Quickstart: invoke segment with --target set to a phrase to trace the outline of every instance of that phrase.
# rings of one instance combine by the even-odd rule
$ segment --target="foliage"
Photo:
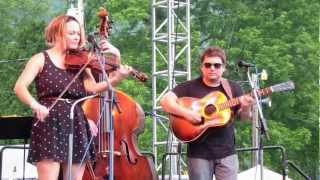
[[[264,110],[270,130],[271,140],[264,143],[268,145],[283,145],[287,150],[289,159],[297,164],[315,179],[319,177],[318,171],[319,139],[319,89],[318,78],[319,62],[318,21],[320,5],[315,0],[269,1],[260,1],[244,0],[240,1],[224,0],[194,0],[191,7],[192,67],[193,78],[199,74],[199,55],[204,48],[213,45],[224,47],[228,54],[228,78],[236,80],[245,80],[247,76],[235,67],[236,59],[243,59],[256,64],[259,70],[266,69],[269,74],[269,80],[261,82],[261,88],[292,79],[297,87],[292,93],[281,93],[272,95],[272,107]],[[0,115],[16,114],[21,115],[31,115],[30,110],[21,104],[12,93],[12,88],[17,77],[24,65],[25,61],[18,61],[18,63],[12,60],[29,58],[34,53],[45,49],[43,34],[44,28],[50,19],[57,14],[63,13],[67,8],[65,2],[57,2],[34,0],[14,0],[10,1],[0,1],[0,15],[1,21],[0,32],[0,56],[1,62],[0,67],[1,89],[0,96]],[[151,76],[151,1],[145,0],[126,1],[122,0],[91,0],[85,2],[85,9],[86,29],[87,33],[93,33],[100,22],[96,14],[100,5],[107,8],[114,22],[110,41],[121,50],[123,63],[131,65]],[[145,84],[139,83],[131,79],[122,83],[119,88],[134,98],[142,106],[145,111],[151,111],[152,85],[150,81]],[[246,123],[237,123],[237,141],[238,147],[251,147],[250,130],[251,125]],[[141,149],[151,151],[152,131],[152,119],[147,116],[144,134],[139,136],[139,144]],[[279,170],[278,154],[270,153],[265,156],[267,166]],[[247,159],[242,167],[249,167],[250,163]],[[299,179],[298,175],[294,174],[293,179]],[[161,138],[166,139],[165,132]],[[166,86],[166,80],[161,84]],[[9,63],[3,62],[10,59]],[[248,86],[244,85],[246,91]]]
[[[38,1],[27,0],[25,1],[0,1],[0,5],[1,9],[0,14],[1,21],[0,32],[0,40],[1,38],[0,47],[1,47],[0,54],[1,63],[0,64],[0,79],[2,79],[0,97],[2,101],[0,105],[1,108],[0,115],[10,115],[14,114],[21,115],[29,115],[32,113],[26,107],[22,105],[12,93],[12,89],[19,73],[21,72],[25,62],[31,55],[40,50],[44,49],[43,31],[49,14],[43,13],[48,11],[51,3],[43,1]]]
[[[317,171],[317,164],[319,137],[318,129],[319,101],[319,87],[317,83],[317,75],[319,64],[319,44],[316,40],[318,27],[314,26],[319,23],[314,16],[319,8],[319,4],[314,1],[295,0],[290,2],[284,1],[218,1],[208,1],[200,0],[193,3],[193,11],[194,23],[197,31],[201,32],[200,41],[200,46],[217,45],[226,48],[229,55],[229,72],[230,78],[239,79],[238,73],[234,73],[236,63],[234,59],[247,59],[249,62],[257,64],[258,68],[265,68],[269,73],[269,80],[262,83],[263,87],[291,79],[295,82],[296,88],[294,92],[290,94],[275,94],[272,99],[273,107],[266,112],[266,116],[274,122],[279,122],[279,126],[275,126],[274,133],[279,135],[272,138],[271,143],[280,144],[284,144],[288,150],[289,158],[294,160],[306,171],[314,177],[318,176]],[[248,145],[250,141],[245,142],[240,139],[239,144]],[[287,131],[297,132],[293,135],[286,134]],[[270,166],[275,167],[276,163],[271,162]],[[244,128],[240,126],[238,132]],[[244,79],[245,74],[240,77]]]

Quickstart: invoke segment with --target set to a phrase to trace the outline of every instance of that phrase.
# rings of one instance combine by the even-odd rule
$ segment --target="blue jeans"
[[[239,166],[237,154],[234,154],[221,159],[209,160],[197,158],[188,158],[188,168],[189,180],[211,180],[213,179],[213,175],[215,175],[216,180],[237,180],[237,174]]]

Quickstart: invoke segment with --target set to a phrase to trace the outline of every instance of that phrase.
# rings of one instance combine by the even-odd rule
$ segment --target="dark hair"
[[[203,53],[201,57],[201,62],[203,62],[206,57],[220,57],[223,62],[223,64],[226,64],[227,59],[226,56],[225,51],[222,49],[218,47],[209,47],[211,48],[207,48]]]

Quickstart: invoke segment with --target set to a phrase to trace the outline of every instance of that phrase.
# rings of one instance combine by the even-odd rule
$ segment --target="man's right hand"
[[[164,111],[168,113],[174,114],[180,116],[189,121],[193,124],[200,124],[202,121],[201,116],[199,113],[185,107],[181,105],[177,102],[178,98],[175,94],[174,92],[170,91],[166,94],[165,94],[160,103]]]
[[[187,109],[185,113],[184,114],[184,118],[189,121],[193,124],[200,124],[202,121],[200,113]]]

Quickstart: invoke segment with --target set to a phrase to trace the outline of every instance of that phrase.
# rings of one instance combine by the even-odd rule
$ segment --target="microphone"
[[[255,67],[255,64],[253,64],[246,62],[242,60],[239,60],[237,63],[238,67],[245,67],[247,68],[251,67]]]

